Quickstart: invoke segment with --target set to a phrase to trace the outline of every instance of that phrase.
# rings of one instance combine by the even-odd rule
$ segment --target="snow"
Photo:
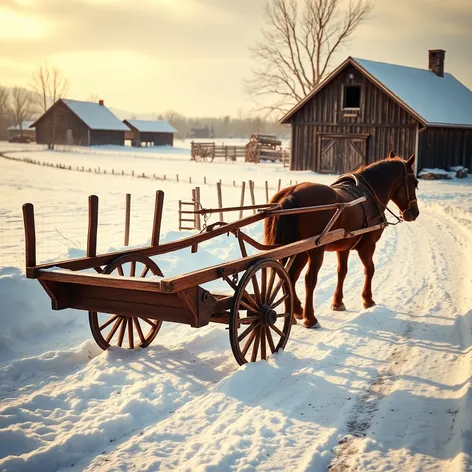
[[[166,322],[150,348],[127,351],[115,347],[103,353],[91,339],[86,313],[73,310],[51,311],[49,298],[37,281],[26,279],[21,269],[23,262],[21,204],[29,200],[36,205],[39,260],[84,256],[86,224],[78,215],[86,213],[86,196],[95,192],[100,198],[100,251],[122,248],[124,193],[132,193],[131,244],[142,245],[150,239],[154,192],[159,188],[166,192],[162,241],[171,241],[192,233],[176,231],[177,200],[190,198],[191,188],[206,177],[209,185],[201,184],[202,204],[212,206],[216,200],[215,182],[222,178],[224,204],[239,204],[241,180],[255,180],[257,203],[265,199],[264,181],[268,181],[273,195],[280,177],[284,186],[291,180],[331,183],[336,177],[285,171],[280,164],[247,165],[242,162],[190,163],[187,148],[115,155],[112,149],[24,152],[24,156],[44,162],[63,162],[107,169],[107,174],[85,173],[0,159],[0,248],[0,300],[0,471],[119,471],[136,470],[223,471],[228,470],[367,471],[406,470],[465,471],[472,468],[472,387],[470,383],[472,331],[472,179],[420,182],[418,196],[421,213],[417,221],[387,228],[377,245],[374,297],[378,305],[365,311],[360,296],[364,272],[356,255],[351,256],[345,288],[346,312],[331,312],[330,305],[336,281],[336,257],[328,253],[317,284],[315,310],[324,328],[314,331],[294,325],[286,350],[264,362],[238,367],[231,354],[227,330],[218,324],[199,329]],[[236,240],[225,235],[203,244],[193,256],[188,249],[154,258],[166,277],[235,258],[240,254]],[[179,181],[111,175],[111,166],[153,174],[180,174]],[[262,224],[250,226],[250,235],[261,240]],[[303,275],[295,289],[303,296]],[[15,264],[4,264],[13,257]]]
[[[26,120],[22,122],[22,130],[26,130],[30,128],[30,124],[31,125],[35,122],[31,120]],[[20,126],[18,125],[14,125],[7,128],[8,131],[20,131]]]
[[[61,100],[91,129],[98,130],[129,131],[129,128],[124,124],[105,106],[99,105],[98,103],[81,101],[66,99]]]
[[[446,72],[443,77],[437,76],[433,71],[356,58],[352,59],[373,76],[395,95],[423,118],[429,126],[452,125],[459,125],[472,126],[472,92],[452,75]]]
[[[163,120],[139,120],[127,119],[126,121],[141,132],[146,132],[169,133],[175,133],[178,131],[170,125],[167,121]]]
[[[451,179],[455,177],[456,177],[456,175],[457,171],[451,167],[451,171],[447,171],[443,169],[435,168],[429,169],[431,168],[423,168],[418,174],[419,178],[420,177],[427,174],[438,175],[444,175],[448,177],[445,177]]]

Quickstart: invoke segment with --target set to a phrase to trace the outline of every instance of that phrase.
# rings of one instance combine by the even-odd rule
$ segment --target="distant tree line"
[[[247,138],[252,134],[268,134],[280,136],[288,135],[288,130],[286,126],[281,125],[276,121],[269,119],[265,119],[259,116],[244,116],[242,112],[238,112],[238,117],[232,117],[228,115],[220,117],[187,117],[175,111],[169,110],[167,112],[155,115],[155,119],[165,120],[177,130],[176,139],[183,139],[195,137],[195,130],[208,129],[209,138],[225,139],[232,138]]]

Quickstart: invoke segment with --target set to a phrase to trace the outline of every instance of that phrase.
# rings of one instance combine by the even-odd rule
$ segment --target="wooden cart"
[[[236,361],[240,364],[263,359],[285,347],[289,337],[292,324],[294,289],[287,273],[297,254],[345,238],[349,238],[383,227],[379,225],[348,233],[342,229],[330,230],[344,208],[360,204],[365,197],[350,202],[294,209],[282,209],[277,205],[257,205],[243,208],[257,211],[257,213],[229,224],[219,222],[206,228],[201,233],[169,243],[159,244],[159,239],[164,193],[159,190],[156,195],[153,230],[150,247],[96,255],[98,212],[98,197],[89,196],[89,225],[86,257],[40,265],[36,265],[36,240],[33,204],[23,204],[26,250],[26,273],[28,278],[38,279],[51,299],[54,311],[69,308],[88,311],[91,333],[101,348],[106,349],[111,345],[132,348],[149,346],[158,333],[163,321],[187,324],[198,329],[211,322],[229,325],[230,344]],[[269,246],[261,244],[242,232],[241,228],[270,216],[318,211],[333,211],[333,215],[323,232],[319,235],[283,246]],[[199,244],[225,233],[235,235],[242,254],[241,258],[174,277],[165,277],[152,257],[189,247],[196,253]],[[205,289],[201,285],[218,279],[225,280],[229,293],[219,293]],[[202,214],[220,213],[222,209],[208,210],[203,209],[196,212]],[[248,256],[246,244],[259,251]],[[242,207],[233,207],[222,211],[239,211]]]

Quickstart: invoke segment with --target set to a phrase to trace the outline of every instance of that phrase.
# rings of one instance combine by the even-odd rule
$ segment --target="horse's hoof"
[[[292,320],[291,324],[294,325],[298,324],[297,323],[297,320],[295,316],[292,316]]]
[[[317,329],[321,328],[321,324],[317,320],[315,324],[312,324],[312,322],[308,321],[309,322],[305,321],[304,322],[303,324],[305,328],[310,329]]]
[[[372,307],[376,305],[377,304],[373,301],[370,303],[368,303],[364,302],[363,305],[365,309],[371,308]]]
[[[331,307],[332,310],[335,311],[346,311],[346,308],[344,304],[342,303],[341,305],[337,306],[333,304]]]
[[[294,313],[293,315],[296,319],[300,320],[303,319],[303,314],[299,313],[301,314],[297,313]]]

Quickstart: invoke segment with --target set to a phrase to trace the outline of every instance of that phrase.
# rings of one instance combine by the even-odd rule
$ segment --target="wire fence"
[[[87,245],[88,219],[88,204],[86,199],[84,202],[61,210],[56,203],[52,205],[35,205],[36,254],[38,264],[58,260],[85,256]],[[125,246],[126,195],[118,195],[116,199],[110,200],[101,199],[99,205],[97,244],[97,253],[104,253],[121,249]],[[0,210],[0,266],[11,266],[23,268],[25,263],[25,243],[22,210],[18,208],[13,210],[7,209]],[[154,211],[154,196],[136,198],[131,198],[129,236],[129,246],[135,246],[146,245],[152,233],[152,226]],[[169,201],[168,210],[172,208],[174,213],[177,202]]]

